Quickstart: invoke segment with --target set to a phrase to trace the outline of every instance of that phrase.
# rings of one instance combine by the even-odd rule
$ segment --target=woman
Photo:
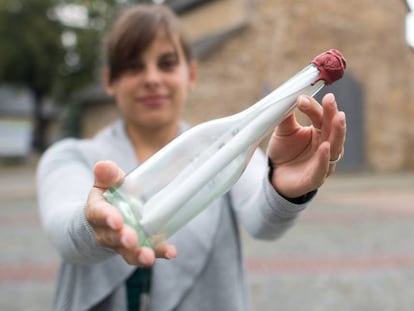
[[[322,107],[312,98],[299,96],[297,107],[310,118],[313,126],[304,127],[298,124],[293,113],[275,129],[269,142],[267,158],[258,150],[240,179],[230,191],[175,234],[168,242],[155,250],[137,247],[138,237],[133,229],[124,224],[120,212],[103,199],[103,191],[122,181],[125,172],[132,170],[189,127],[180,117],[189,91],[195,86],[197,79],[197,68],[188,42],[177,18],[167,7],[136,5],[124,10],[115,23],[106,40],[106,68],[104,74],[105,91],[114,98],[123,119],[110,125],[90,140],[65,139],[51,147],[41,159],[38,170],[38,194],[42,220],[45,230],[62,257],[55,303],[56,310],[182,310],[248,310],[249,304],[246,293],[240,238],[237,227],[239,221],[256,238],[275,239],[288,229],[335,168],[335,159],[341,158],[345,136],[345,114],[338,111],[334,96],[330,93],[322,100]]]

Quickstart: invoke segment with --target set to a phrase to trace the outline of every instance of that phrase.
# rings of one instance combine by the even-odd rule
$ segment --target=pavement
[[[295,226],[277,241],[267,242],[253,240],[242,231],[249,286],[252,296],[253,311],[269,311],[273,310],[292,311],[304,310],[315,311],[360,311],[414,311],[414,210],[413,206],[414,192],[414,172],[410,173],[375,175],[364,173],[338,173],[330,178],[311,205],[303,214]],[[0,311],[41,311],[50,310],[59,259],[40,228],[35,196],[35,160],[21,163],[15,162],[0,165]]]

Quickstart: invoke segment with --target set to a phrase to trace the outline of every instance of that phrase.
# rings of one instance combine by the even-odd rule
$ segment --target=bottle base
[[[118,189],[114,188],[109,188],[104,194],[105,199],[114,206],[120,211],[122,216],[125,223],[134,229],[138,236],[138,247],[149,247],[153,249],[156,245],[162,241],[162,237],[153,237],[149,238],[140,223],[141,217],[139,210],[139,202],[130,199],[121,193]]]

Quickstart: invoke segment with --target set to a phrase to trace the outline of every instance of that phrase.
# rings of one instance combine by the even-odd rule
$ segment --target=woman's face
[[[183,108],[186,101],[188,92],[196,82],[197,72],[195,64],[189,64],[185,59],[184,53],[178,39],[174,36],[170,38],[166,32],[160,30],[148,48],[132,62],[128,66],[126,70],[114,81],[106,86],[107,93],[115,98],[116,102],[127,125],[139,129],[156,130],[176,124],[180,119]]]

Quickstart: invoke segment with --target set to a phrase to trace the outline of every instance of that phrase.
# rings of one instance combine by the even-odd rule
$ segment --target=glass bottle
[[[245,110],[234,115],[202,123],[183,133],[127,175],[121,185],[108,189],[103,196],[121,211],[125,222],[136,230],[139,237],[139,245],[153,248],[164,241],[197,215],[215,199],[227,192],[239,178],[248,164],[255,150],[262,140],[294,109],[297,97],[302,94],[313,96],[325,85],[329,84],[342,77],[346,64],[342,54],[336,50],[329,50],[319,55],[306,67],[269,94]]]

